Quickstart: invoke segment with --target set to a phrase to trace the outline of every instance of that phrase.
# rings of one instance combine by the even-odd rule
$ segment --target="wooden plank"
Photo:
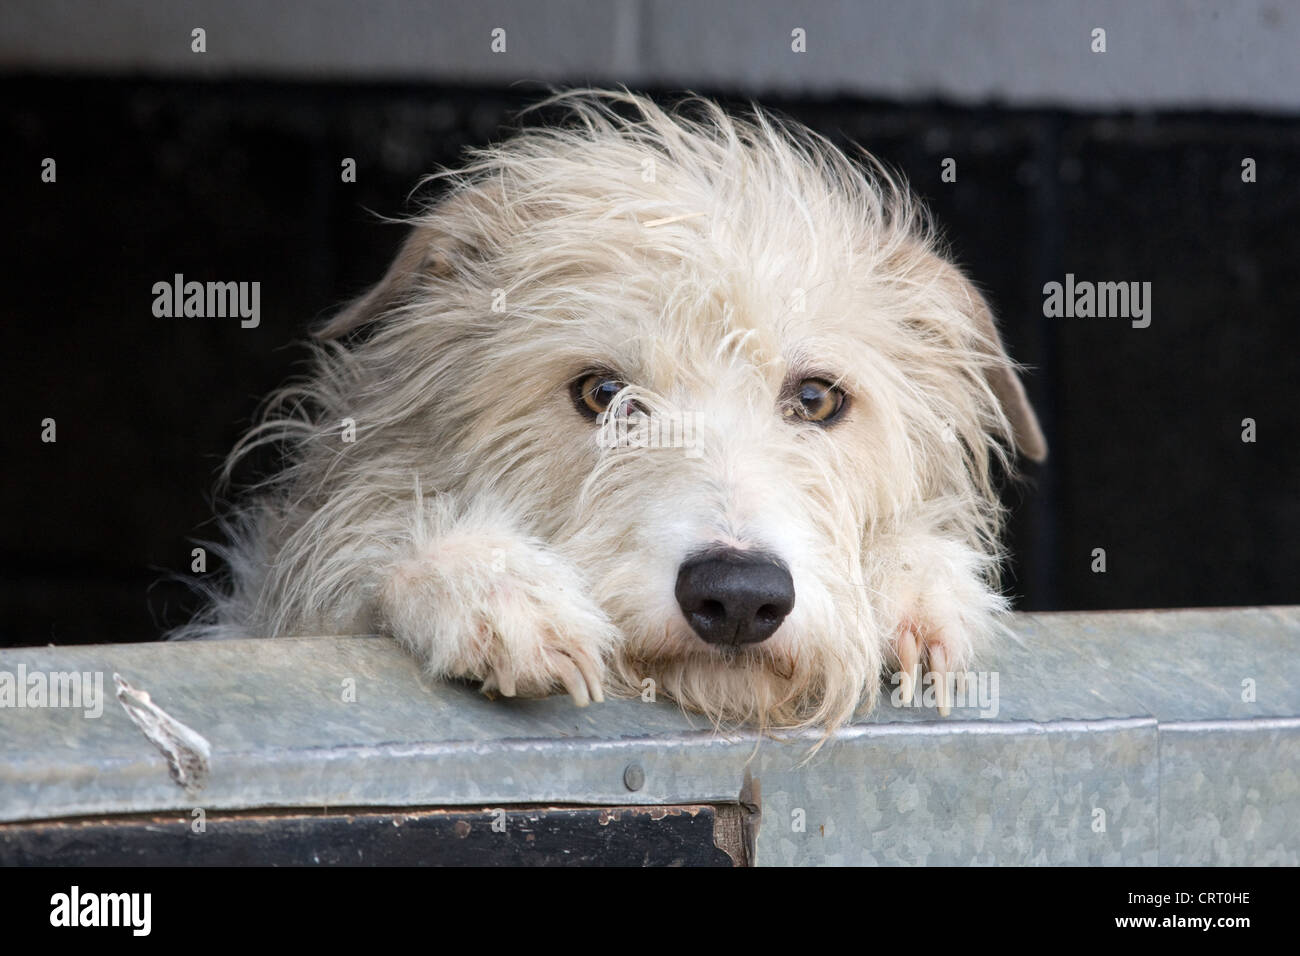
[[[268,811],[206,814],[200,821],[186,814],[136,815],[0,824],[0,865],[148,866],[302,866],[325,865],[386,866],[534,866],[575,865],[670,866],[747,866],[753,858],[744,838],[746,809],[735,804],[656,807],[515,807],[471,809]]]

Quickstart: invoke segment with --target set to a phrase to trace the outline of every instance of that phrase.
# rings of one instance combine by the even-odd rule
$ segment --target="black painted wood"
[[[740,806],[693,805],[666,807],[561,807],[458,809],[403,811],[266,811],[232,814],[206,814],[201,832],[195,819],[177,815],[113,817],[0,825],[0,864],[78,866],[553,866],[576,865],[664,866],[733,866],[742,864],[747,852],[735,841]],[[719,838],[740,860],[714,843]]]

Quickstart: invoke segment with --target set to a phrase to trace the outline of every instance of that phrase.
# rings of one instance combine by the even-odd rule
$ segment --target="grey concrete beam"
[[[507,83],[519,80],[581,80],[582,76],[609,77],[627,69],[637,76],[639,5],[637,0],[550,0],[488,0],[481,2],[390,0],[311,0],[290,4],[271,4],[255,0],[170,0],[166,3],[113,0],[18,0],[0,7],[0,64],[15,67],[210,77],[253,76],[312,79],[392,79]],[[191,33],[196,27],[205,30],[206,53],[192,51]],[[504,29],[505,51],[493,52],[493,30]]]
[[[0,69],[346,80],[393,79],[452,83],[533,81],[725,89],[754,94],[846,94],[911,100],[935,97],[961,102],[1101,108],[1206,108],[1296,111],[1300,105],[1300,7],[1270,0],[1094,0],[1086,4],[1064,0],[707,0],[484,0],[475,3],[452,0],[318,0],[274,5],[256,0],[11,0],[0,7]],[[197,26],[207,31],[207,53],[192,53],[190,33]],[[794,29],[806,31],[806,53],[791,50]],[[1106,30],[1106,52],[1093,52],[1093,29]],[[493,29],[505,29],[505,51],[493,52]]]
[[[0,707],[0,822],[159,811],[368,806],[626,805],[736,802],[748,773],[760,783],[760,863],[977,863],[1175,864],[1300,862],[1300,607],[1228,610],[1015,615],[1010,639],[984,664],[988,690],[997,676],[997,699],[969,700],[945,720],[923,707],[882,707],[847,727],[808,760],[811,739],[764,741],[745,731],[719,735],[667,702],[614,701],[578,711],[567,700],[489,701],[468,687],[428,682],[412,659],[386,638],[344,638],[33,648],[0,651],[0,677],[76,671],[103,681],[102,715],[86,716],[86,707]],[[190,753],[189,775],[171,773],[164,750]],[[114,695],[115,672],[134,689],[121,704]],[[634,764],[644,772],[641,789],[629,790],[626,771]]]

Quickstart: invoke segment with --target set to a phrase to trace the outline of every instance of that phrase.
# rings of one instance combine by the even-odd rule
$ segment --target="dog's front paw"
[[[602,701],[606,659],[619,634],[599,607],[585,595],[577,569],[559,555],[523,538],[456,533],[429,543],[417,554],[393,568],[380,598],[386,624],[391,633],[426,659],[431,670],[439,676],[481,680],[484,693],[513,697],[542,697],[564,688],[578,706]]]
[[[954,691],[963,692],[965,676],[978,651],[995,632],[994,618],[1007,607],[1004,599],[986,585],[975,555],[957,544],[930,539],[912,548],[902,572],[891,580],[889,589],[894,626],[890,647],[898,668],[895,678],[900,703],[910,706],[924,687],[923,702],[934,706],[942,716],[949,716],[954,703]]]
[[[545,697],[563,686],[578,707],[604,700],[605,656],[617,633],[603,613],[549,565],[543,564],[513,576],[500,577],[492,588],[492,598],[481,603],[472,650],[453,669],[458,675],[481,679],[484,694],[511,697]]]
[[[893,639],[893,649],[898,663],[901,701],[903,705],[911,705],[923,678],[923,665],[934,690],[934,703],[941,717],[951,713],[954,682],[962,679],[969,654],[970,640],[961,630],[960,621],[942,619],[923,613],[909,615],[900,624]]]

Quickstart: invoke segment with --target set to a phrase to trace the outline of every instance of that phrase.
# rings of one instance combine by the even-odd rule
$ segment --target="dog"
[[[1046,443],[983,297],[943,251],[928,214],[901,179],[865,153],[855,161],[823,137],[756,107],[740,116],[694,96],[667,108],[626,90],[558,92],[544,103],[561,117],[471,153],[463,168],[431,175],[443,194],[409,219],[410,233],[380,284],[316,329],[310,374],[275,395],[262,419],[233,451],[225,474],[254,447],[277,445],[284,466],[239,500],[227,518],[229,580],[180,638],[383,633],[406,645],[436,677],[472,680],[491,696],[543,696],[566,690],[576,704],[659,692],[720,725],[833,729],[875,705],[886,666],[901,674],[908,703],[923,672],[962,673],[1000,627],[998,474],[1013,474],[1016,451],[1041,461]],[[949,712],[952,683],[939,680],[938,710]]]

